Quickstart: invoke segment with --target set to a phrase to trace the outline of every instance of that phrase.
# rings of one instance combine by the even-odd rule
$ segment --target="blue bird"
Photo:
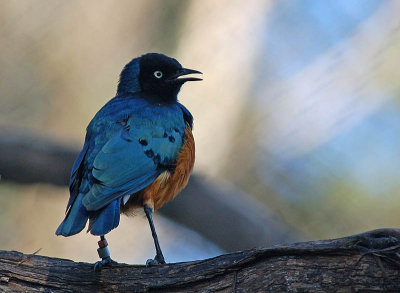
[[[116,96],[102,107],[88,125],[84,145],[72,168],[69,187],[70,197],[67,206],[65,218],[56,231],[56,235],[71,236],[83,230],[89,220],[88,230],[91,234],[100,236],[98,252],[101,260],[95,264],[95,271],[100,271],[103,266],[114,262],[110,256],[105,235],[119,225],[120,213],[132,214],[132,210],[143,207],[151,228],[156,250],[156,257],[147,261],[146,265],[165,264],[152,218],[152,212],[174,198],[186,185],[193,167],[195,158],[195,145],[192,133],[193,119],[191,114],[176,98],[184,82],[202,80],[194,77],[180,77],[188,74],[201,73],[195,70],[183,68],[178,61],[162,54],[150,53],[131,60],[121,72]]]

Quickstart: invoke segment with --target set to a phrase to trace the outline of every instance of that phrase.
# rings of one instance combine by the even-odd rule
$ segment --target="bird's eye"
[[[163,76],[163,73],[160,71],[155,71],[154,74],[155,77],[159,79]]]

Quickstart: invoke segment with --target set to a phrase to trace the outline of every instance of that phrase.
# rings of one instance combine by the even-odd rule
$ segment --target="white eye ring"
[[[159,79],[162,78],[163,74],[161,71],[155,71],[154,74],[155,77]]]

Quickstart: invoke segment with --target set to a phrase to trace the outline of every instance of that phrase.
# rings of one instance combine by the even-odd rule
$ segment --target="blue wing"
[[[117,97],[112,100],[99,111],[88,126],[85,144],[74,165],[71,174],[70,186],[71,196],[68,206],[71,206],[64,221],[60,226],[56,233],[66,236],[76,234],[84,228],[88,218],[90,218],[89,230],[96,235],[103,235],[118,226],[120,202],[121,197],[127,194],[132,194],[150,185],[158,175],[175,164],[177,156],[182,146],[185,126],[183,111],[179,104],[165,106],[151,105],[143,100],[128,99],[124,97]]]
[[[161,106],[151,107],[147,105],[143,107],[136,106],[134,111],[130,113],[125,113],[125,118],[119,129],[103,146],[94,159],[92,173],[95,182],[83,199],[83,204],[88,211],[96,211],[106,206],[114,200],[127,194],[132,194],[151,184],[157,176],[163,172],[169,165],[174,164],[179,151],[182,146],[185,123],[179,106],[159,107]]]
[[[155,108],[147,107],[133,113],[125,120],[122,129],[106,142],[94,160],[92,173],[95,182],[83,199],[83,204],[89,212],[101,209],[115,200],[127,194],[132,194],[151,184],[165,169],[174,164],[183,143],[183,136],[185,124],[181,110],[175,107],[171,109],[159,106]]]
[[[73,203],[79,193],[79,188],[82,181],[82,175],[81,173],[83,168],[82,167],[84,159],[88,150],[88,148],[89,144],[87,139],[85,139],[85,143],[82,150],[81,151],[75,161],[71,172],[69,187],[70,193],[71,196],[67,205],[66,212]]]

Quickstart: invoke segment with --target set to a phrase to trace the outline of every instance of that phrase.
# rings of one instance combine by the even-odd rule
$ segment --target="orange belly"
[[[130,196],[130,198],[126,204],[121,204],[121,212],[127,214],[131,213],[133,209],[140,207],[146,204],[156,210],[163,206],[164,204],[173,199],[185,188],[187,184],[194,165],[195,157],[195,144],[193,135],[190,127],[188,124],[185,130],[185,138],[184,143],[178,155],[175,169],[172,172],[166,171],[159,175],[152,184],[140,191]]]

